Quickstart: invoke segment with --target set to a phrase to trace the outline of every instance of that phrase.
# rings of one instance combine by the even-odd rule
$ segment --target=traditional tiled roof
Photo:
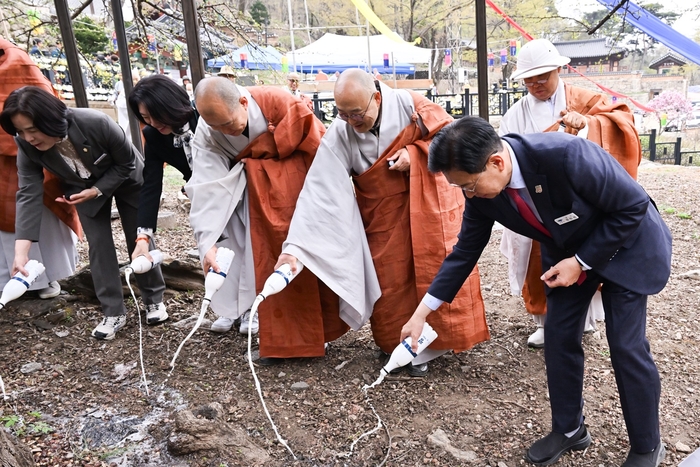
[[[674,53],[670,52],[650,63],[648,67],[652,69],[655,69],[665,62],[672,61],[676,62],[676,65],[681,66],[686,64],[687,62],[685,59]]]
[[[599,58],[622,53],[625,54],[626,50],[620,47],[612,46],[608,45],[605,38],[597,39],[559,42],[553,43],[561,55],[572,59],[589,58]]]

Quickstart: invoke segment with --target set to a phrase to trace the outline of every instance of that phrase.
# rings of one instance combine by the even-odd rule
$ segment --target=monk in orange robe
[[[523,134],[550,131],[562,131],[582,137],[596,143],[612,155],[635,180],[641,160],[641,146],[634,122],[634,117],[627,105],[621,102],[611,102],[602,94],[565,83],[559,76],[562,67],[571,61],[568,57],[561,56],[552,43],[545,39],[536,39],[524,45],[518,56],[518,65],[511,79],[522,79],[530,93],[512,106],[502,118],[499,130],[500,135],[511,133]],[[534,316],[539,329],[528,339],[528,346],[535,347],[544,347],[544,316],[546,312],[546,301],[544,284],[540,278],[542,274],[540,244],[506,230],[503,236],[502,250],[509,259],[509,273],[512,291],[516,293],[521,289],[527,311]],[[592,302],[586,329],[595,330],[595,317],[602,319],[602,303],[597,293]]]
[[[211,266],[217,271],[216,253],[219,246],[235,251],[235,257],[222,288],[214,295],[211,305],[219,320],[241,318],[240,332],[248,333],[250,319],[250,308],[268,276],[272,273],[288,230],[296,201],[325,129],[323,125],[301,100],[281,89],[264,87],[243,88],[223,78],[201,80],[195,91],[195,101],[203,121],[198,125],[192,146],[193,174],[185,188],[192,202],[190,216],[205,274]],[[340,318],[337,296],[306,270],[282,293],[268,297],[259,307],[259,320],[254,316],[251,332],[259,332],[261,358],[315,357],[325,355],[324,344],[343,335],[349,328]]]
[[[300,261],[339,296],[341,311],[355,330],[370,316],[374,342],[386,353],[391,352],[399,342],[401,328],[426,292],[443,259],[450,253],[460,227],[464,196],[458,188],[450,187],[444,178],[430,173],[427,168],[427,153],[432,136],[453,119],[442,108],[414,92],[392,89],[360,70],[348,70],[340,75],[335,87],[338,116],[324,136],[299,198],[286,242],[277,264]],[[449,350],[463,351],[489,338],[478,272],[476,268],[452,303],[444,305],[446,312],[430,323],[438,334],[437,340],[406,369],[413,376],[424,376],[427,371],[427,361]]]

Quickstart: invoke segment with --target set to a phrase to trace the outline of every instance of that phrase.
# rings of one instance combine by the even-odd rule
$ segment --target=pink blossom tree
[[[664,91],[649,102],[647,106],[653,109],[658,117],[661,119],[662,114],[666,115],[668,126],[672,123],[680,130],[684,127],[687,120],[693,118],[693,110],[691,102],[680,93],[676,91]]]

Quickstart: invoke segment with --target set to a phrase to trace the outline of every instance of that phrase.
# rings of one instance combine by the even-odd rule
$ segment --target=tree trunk
[[[24,444],[11,434],[0,428],[0,466],[5,467],[33,467],[36,465],[31,454],[29,447]]]

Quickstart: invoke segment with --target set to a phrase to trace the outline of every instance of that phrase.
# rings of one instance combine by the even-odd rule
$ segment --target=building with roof
[[[671,73],[673,68],[682,66],[688,63],[680,56],[672,52],[669,52],[663,56],[651,62],[648,67],[657,71],[657,74],[667,74]]]
[[[559,42],[553,43],[560,54],[571,59],[569,66],[584,74],[589,73],[604,73],[621,71],[620,62],[627,54],[626,50],[620,47],[613,46],[608,39],[604,38],[596,39]],[[565,66],[561,73],[572,73]]]

